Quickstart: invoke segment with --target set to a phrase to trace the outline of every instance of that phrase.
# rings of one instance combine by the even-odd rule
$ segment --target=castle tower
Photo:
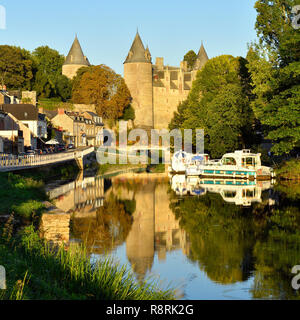
[[[70,79],[74,78],[75,77],[77,72],[80,68],[90,66],[90,64],[88,60],[84,55],[82,49],[78,40],[77,35],[76,35],[75,39],[67,57],[66,58],[62,68],[62,74],[66,76]]]
[[[139,127],[153,127],[153,98],[152,75],[152,70],[151,55],[149,49],[145,49],[138,32],[137,32],[129,53],[124,63],[124,78],[133,98],[132,105],[135,110],[135,125]]]
[[[196,62],[195,63],[194,70],[199,70],[203,68],[206,63],[209,59],[203,44],[203,41],[202,43],[198,53]]]

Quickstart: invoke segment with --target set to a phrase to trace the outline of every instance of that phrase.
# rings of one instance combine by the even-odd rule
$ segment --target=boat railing
[[[221,165],[221,160],[210,160],[206,163],[209,165]]]

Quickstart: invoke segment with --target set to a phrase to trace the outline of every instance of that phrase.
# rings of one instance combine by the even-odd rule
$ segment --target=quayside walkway
[[[0,172],[5,172],[21,170],[30,169],[38,167],[46,166],[52,164],[56,164],[69,161],[76,160],[81,168],[82,162],[84,157],[94,152],[94,147],[82,147],[75,150],[71,150],[64,152],[53,154],[41,155],[37,155],[31,156],[24,158],[11,158],[4,155],[0,156]]]

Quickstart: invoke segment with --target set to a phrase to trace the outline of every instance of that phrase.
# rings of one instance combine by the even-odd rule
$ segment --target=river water
[[[150,278],[159,281],[161,287],[176,287],[178,299],[300,299],[300,293],[292,287],[291,282],[294,276],[291,272],[292,267],[300,264],[300,186],[296,184],[273,184],[269,182],[251,182],[233,180],[193,179],[188,180],[183,176],[175,176],[171,179],[142,174],[138,175],[129,173],[105,178],[98,176],[65,182],[59,181],[48,186],[50,199],[54,199],[57,207],[71,214],[71,232],[65,237],[73,244],[84,242],[87,246],[93,260],[108,254],[117,261],[130,267],[138,280]]]

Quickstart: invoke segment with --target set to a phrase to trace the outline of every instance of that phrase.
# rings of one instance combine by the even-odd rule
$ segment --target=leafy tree
[[[67,101],[71,96],[72,84],[70,80],[62,74],[62,66],[64,62],[64,56],[57,51],[46,46],[42,46],[37,48],[36,48],[32,54],[32,58],[34,62],[35,75],[34,80],[34,88],[37,92],[37,95],[41,98],[60,97],[62,101]]]
[[[260,38],[260,45],[252,45],[248,53],[249,67],[255,99],[252,103],[254,112],[261,122],[266,128],[266,138],[271,139],[273,143],[272,151],[278,155],[288,153],[299,145],[300,137],[300,35],[299,31],[293,29],[292,24],[293,16],[291,12],[291,8],[300,2],[295,0],[274,0],[270,1],[260,0],[256,2],[255,7],[258,13],[256,25],[257,34]]]
[[[31,79],[33,78],[32,65],[32,61],[30,58],[30,53],[27,51],[18,47],[10,46],[6,45],[2,45],[0,48],[0,77],[1,85],[6,85],[10,89],[20,89],[18,88],[26,89],[30,89],[31,85]]]
[[[100,65],[98,66],[84,67],[79,70],[74,80],[72,95],[72,99],[74,103],[93,104],[96,106],[97,113],[104,118],[109,119],[118,119],[123,115],[124,109],[128,106],[131,101],[130,93],[123,78],[108,67],[104,65]]]
[[[184,121],[186,120],[185,116],[186,112],[185,112],[188,107],[188,100],[185,100],[179,104],[177,108],[177,112],[174,112],[174,115],[169,125],[169,128],[170,130],[182,128],[183,126]]]
[[[225,55],[211,59],[197,75],[197,76],[187,100],[179,105],[178,110],[170,124],[170,128],[177,126],[181,128],[192,129],[200,128],[205,130],[205,149],[210,152],[212,157],[218,157],[226,152],[231,151],[240,147],[248,147],[253,143],[255,119],[252,111],[250,107],[250,101],[249,94],[250,90],[249,81],[249,75],[246,66],[246,60],[242,58],[234,58],[233,56]]]
[[[129,105],[124,109],[124,113],[122,117],[122,119],[126,121],[131,120],[133,121],[135,118],[135,111],[131,104]]]
[[[39,70],[46,74],[61,74],[62,68],[62,66],[64,62],[64,56],[60,54],[59,53],[59,52],[46,46],[42,46],[35,49],[32,54],[35,63],[35,67]]]
[[[184,57],[184,61],[187,61],[187,63],[189,70],[192,70],[194,66],[197,59],[197,54],[192,50],[190,50],[190,51],[186,53]]]

